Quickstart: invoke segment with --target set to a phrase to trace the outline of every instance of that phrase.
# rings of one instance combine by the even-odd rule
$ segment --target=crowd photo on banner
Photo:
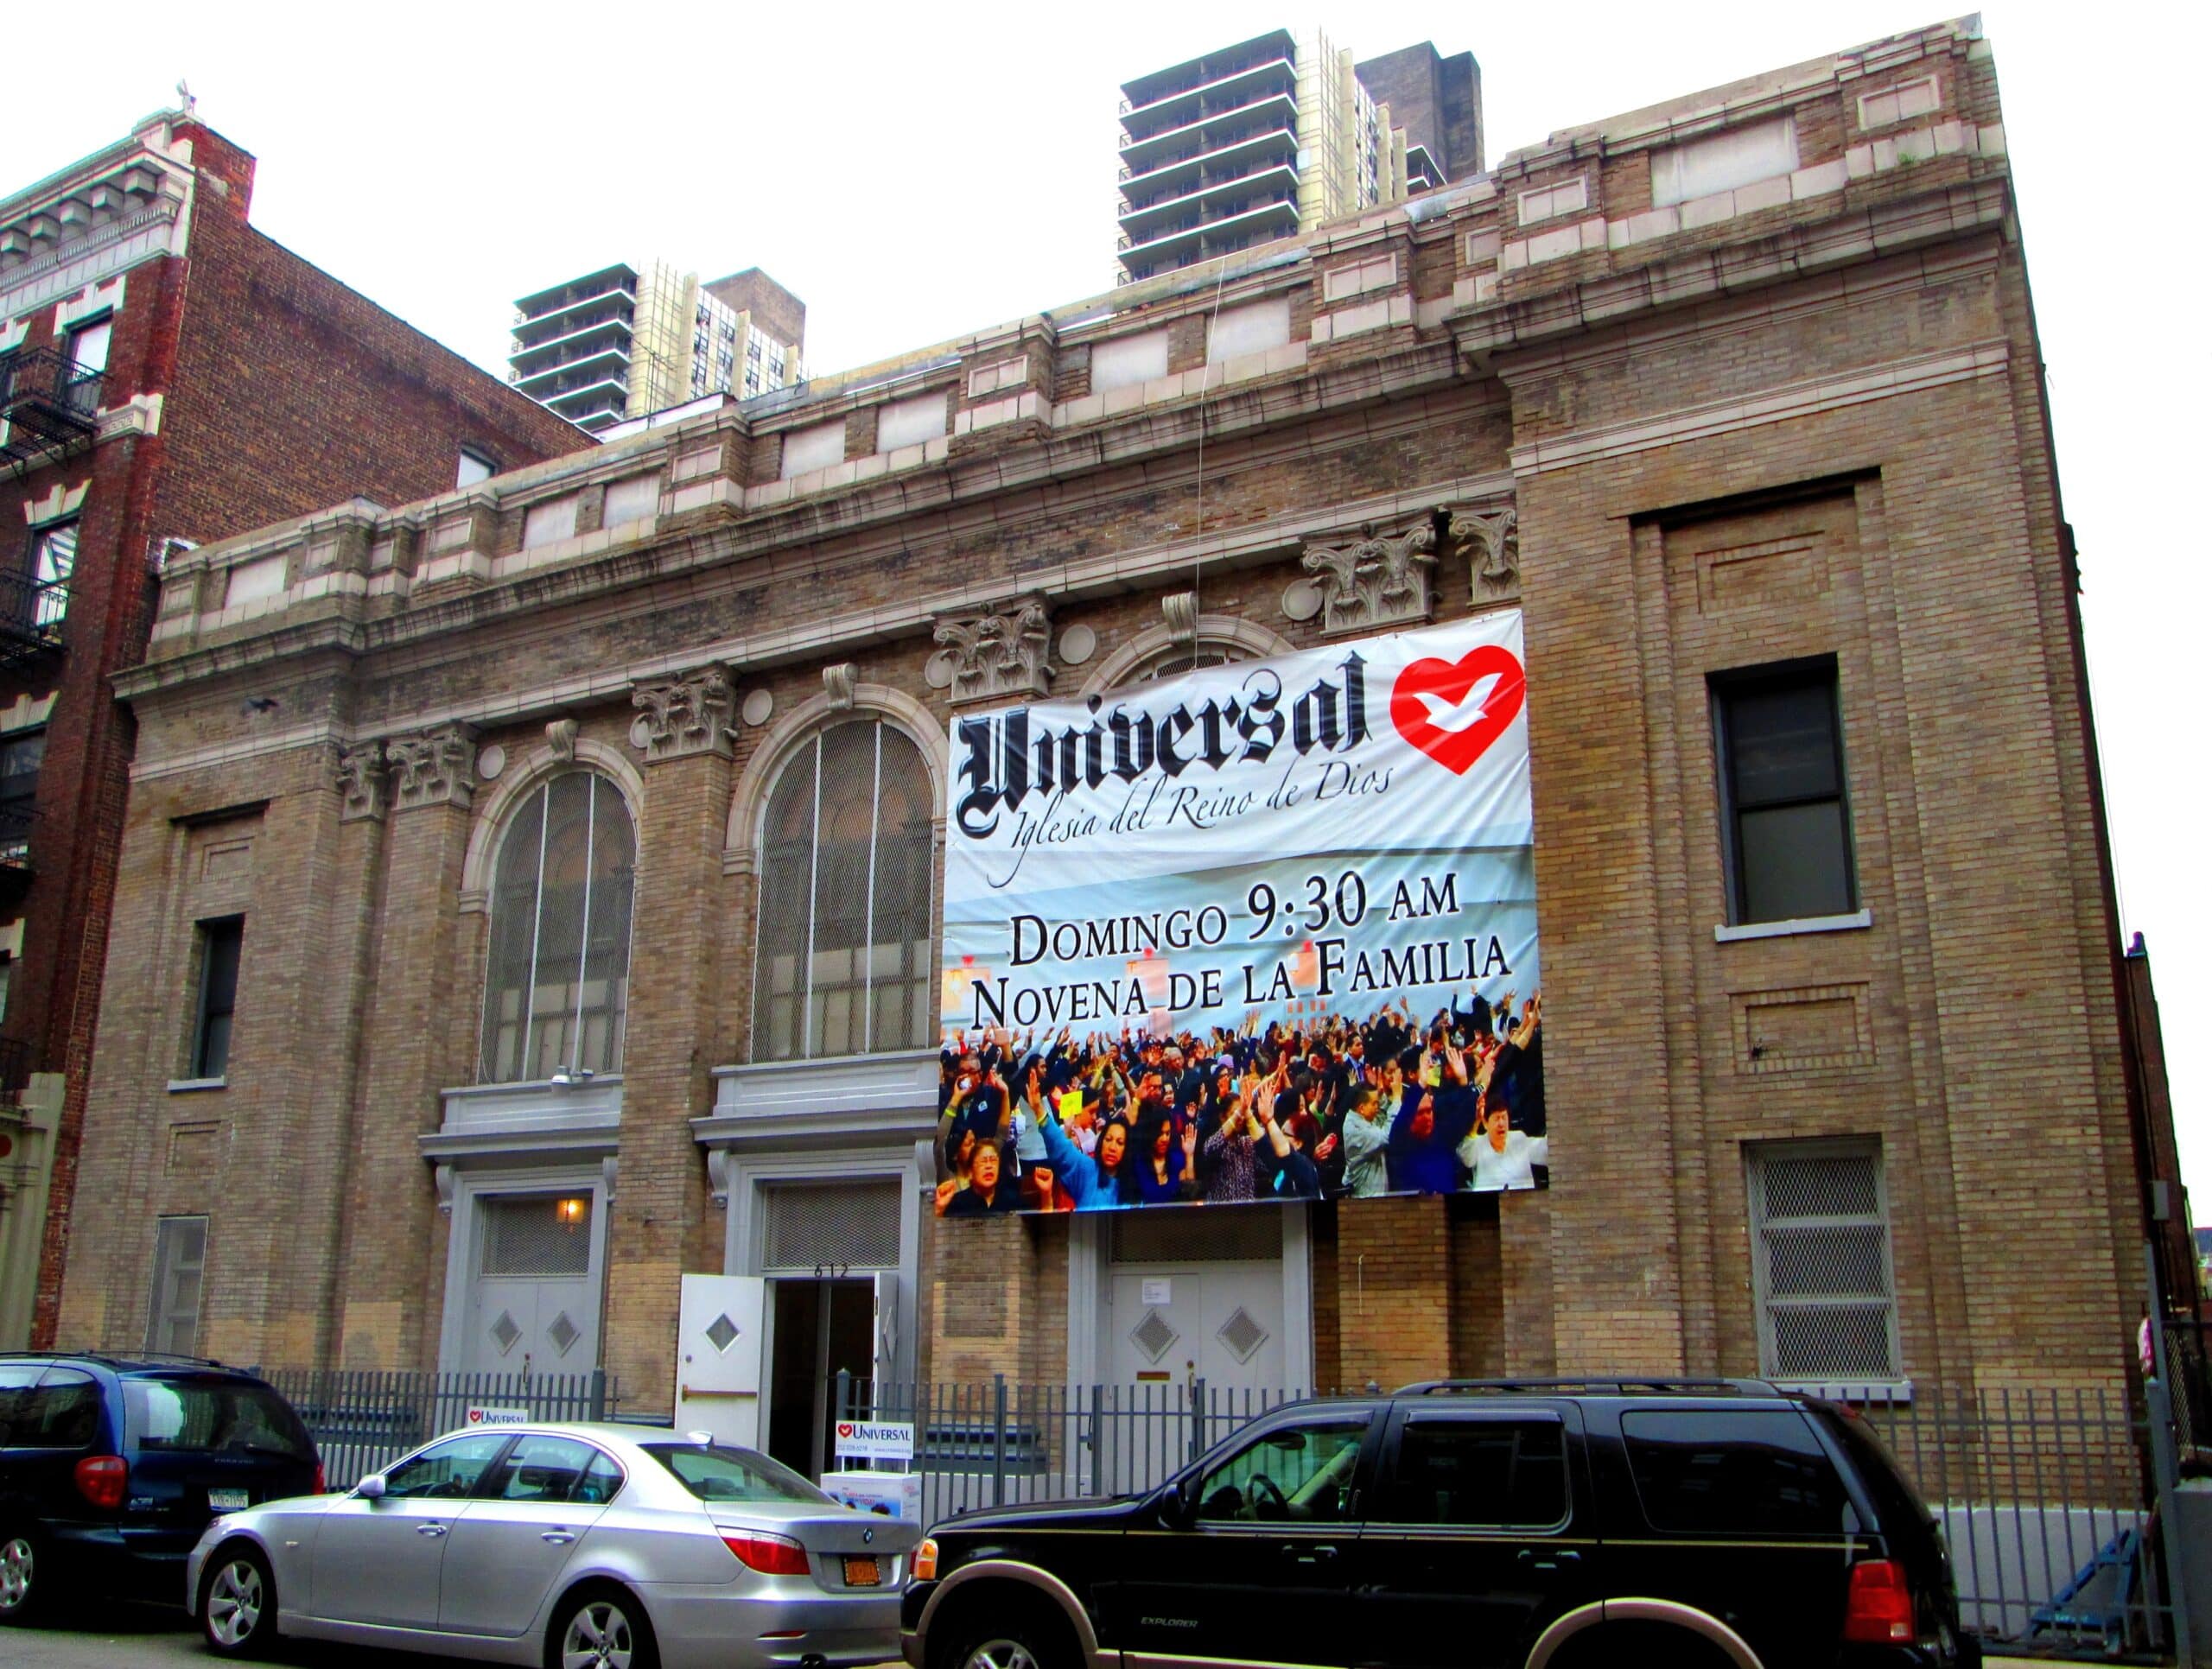
[[[936,1211],[944,1216],[1513,1190],[1548,1186],[1548,1159],[1519,612],[1507,610],[1474,620],[1185,674],[1103,702],[1038,704],[955,721],[948,845]]]

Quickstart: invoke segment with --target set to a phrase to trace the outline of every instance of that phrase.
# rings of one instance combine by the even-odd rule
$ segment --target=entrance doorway
[[[872,1279],[782,1278],[772,1281],[772,1325],[766,1448],[771,1456],[812,1479],[834,1468],[835,1379],[840,1369],[864,1380],[874,1373],[876,1285]]]
[[[598,1365],[600,1320],[598,1190],[583,1186],[563,1191],[476,1194],[473,1202],[473,1245],[467,1248],[466,1317],[456,1366],[464,1372],[531,1376],[588,1373]]]
[[[1109,1383],[1185,1387],[1202,1378],[1216,1406],[1224,1394],[1280,1393],[1287,1382],[1281,1212],[1299,1208],[1259,1204],[1219,1210],[1131,1212],[1112,1219],[1102,1358]]]

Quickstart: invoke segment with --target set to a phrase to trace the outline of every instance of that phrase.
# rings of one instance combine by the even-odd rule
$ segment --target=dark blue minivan
[[[0,1355],[0,1625],[30,1621],[66,1595],[118,1595],[180,1601],[185,1560],[213,1516],[274,1499],[321,1492],[321,1470],[314,1443],[296,1412],[276,1390],[251,1374],[194,1359],[51,1353]]]

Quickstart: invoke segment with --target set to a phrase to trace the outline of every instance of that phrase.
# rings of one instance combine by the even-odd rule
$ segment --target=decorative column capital
[[[708,752],[729,757],[735,699],[733,684],[727,670],[711,665],[665,682],[639,685],[632,695],[638,714],[631,727],[630,739],[645,754],[648,763],[659,763]]]
[[[1433,613],[1432,578],[1436,562],[1436,530],[1433,521],[1425,520],[1393,535],[1380,535],[1372,523],[1363,526],[1358,539],[1338,544],[1307,543],[1301,560],[1321,598],[1324,635],[1337,636],[1370,631],[1382,627],[1427,622]]]
[[[333,779],[341,798],[340,822],[382,821],[387,812],[389,780],[385,744],[379,739],[353,745],[338,744],[333,764]]]
[[[391,738],[385,745],[397,809],[403,811],[425,806],[450,805],[466,809],[472,803],[476,749],[473,726],[454,722],[416,733]]]
[[[1455,549],[1469,557],[1471,602],[1477,606],[1510,600],[1519,594],[1517,507],[1509,505],[1490,512],[1456,509],[1449,513],[1447,535]]]
[[[953,704],[1020,697],[1038,698],[1048,694],[1054,670],[1050,660],[1051,620],[1044,599],[1032,595],[995,606],[982,613],[937,617],[933,636],[940,647],[924,669],[926,681],[934,688],[948,689]]]

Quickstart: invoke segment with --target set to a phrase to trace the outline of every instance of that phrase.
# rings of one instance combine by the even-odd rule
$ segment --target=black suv
[[[0,1355],[0,1624],[29,1621],[66,1593],[117,1593],[175,1601],[181,1596],[185,1560],[213,1515],[264,1501],[321,1491],[321,1470],[314,1444],[294,1410],[276,1390],[252,1374],[195,1359],[49,1354]]]
[[[1117,1653],[1125,1669],[1212,1662],[1349,1669],[1800,1669],[1803,1666],[1979,1667],[1979,1647],[1961,1638],[1949,1564],[1933,1520],[1874,1433],[1843,1408],[1756,1381],[1578,1381],[1421,1383],[1388,1395],[1290,1403],[1253,1422],[1142,1497],[971,1512],[938,1525],[918,1549],[903,1608],[904,1654],[914,1669],[1092,1669]]]

